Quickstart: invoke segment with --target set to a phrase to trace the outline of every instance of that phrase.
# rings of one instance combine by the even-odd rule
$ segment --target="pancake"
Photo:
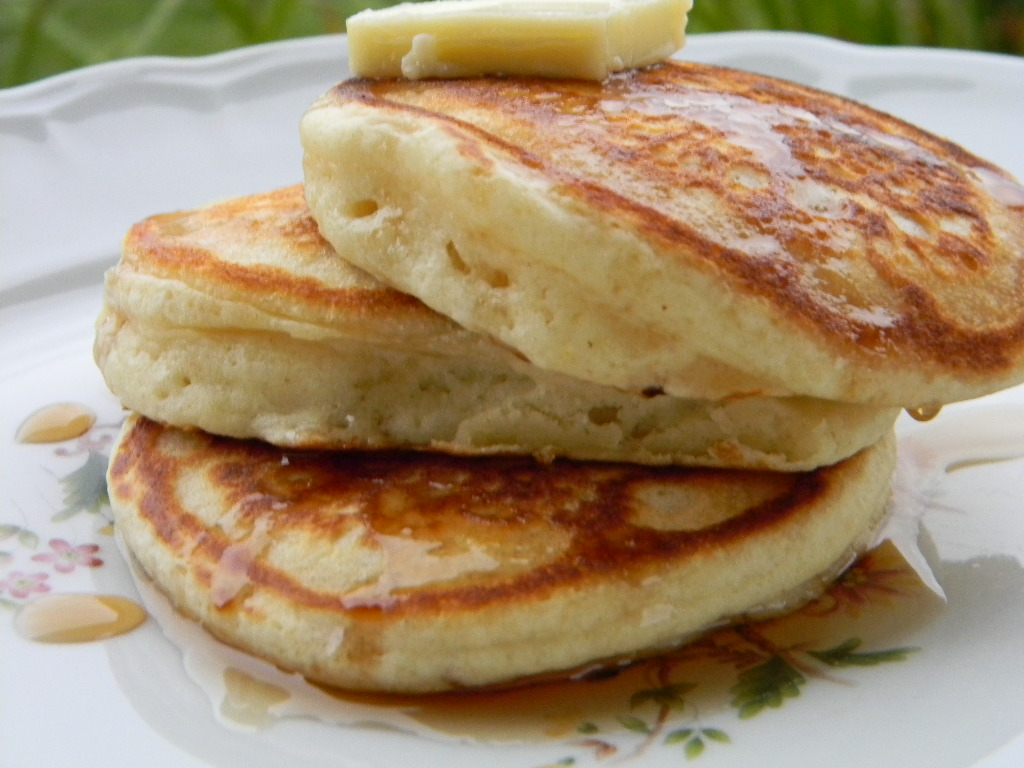
[[[535,365],[629,391],[662,390],[681,397],[718,398],[740,395],[800,395],[850,402],[923,408],[982,395],[1024,380],[1024,189],[1004,172],[947,141],[842,97],[759,75],[693,63],[672,62],[594,82],[516,78],[437,81],[347,80],[311,106],[301,123],[307,199],[325,237],[357,265],[474,331],[492,335],[520,352]]]
[[[439,450],[461,454],[515,453],[656,464],[676,463],[797,470],[836,462],[877,441],[894,424],[895,409],[861,408],[807,398],[752,398],[712,402],[617,390],[532,366],[498,342],[464,329],[409,296],[389,288],[342,259],[320,235],[305,206],[299,186],[186,212],[156,216],[134,226],[126,237],[121,262],[107,274],[104,308],[97,325],[95,356],[108,385],[126,407],[167,424],[238,438],[257,438],[288,447]]]
[[[138,562],[177,607],[225,642],[322,683],[354,690],[425,692],[504,684],[672,647],[709,626],[753,612],[792,607],[813,596],[869,542],[883,512],[895,457],[893,436],[839,464],[803,474],[570,462],[539,463],[524,457],[464,458],[432,453],[297,452],[176,429],[133,415],[128,418],[113,454],[108,480],[117,533]]]

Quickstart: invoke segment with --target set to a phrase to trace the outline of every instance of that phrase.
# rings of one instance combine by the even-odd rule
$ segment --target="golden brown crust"
[[[629,224],[685,266],[715,274],[740,295],[772,305],[788,324],[799,326],[840,355],[867,363],[884,356],[960,375],[1000,375],[1019,368],[1024,350],[1024,269],[1024,191],[1002,171],[953,144],[888,115],[831,94],[749,73],[687,63],[674,62],[596,83],[546,80],[350,81],[337,86],[330,98],[365,102],[376,109],[413,111],[464,139],[460,145],[487,165],[484,145],[551,179],[562,192]],[[694,220],[690,198],[706,201],[707,221]]]
[[[443,589],[397,589],[379,604],[350,606],[344,594],[317,591],[268,564],[255,562],[247,574],[252,587],[274,589],[295,603],[342,612],[387,613],[396,609],[440,615],[488,604],[538,600],[555,590],[585,589],[588,582],[609,571],[621,578],[641,578],[674,560],[721,548],[807,513],[833,485],[827,469],[804,473],[744,472],[739,482],[736,471],[698,468],[652,468],[629,464],[539,463],[528,456],[469,459],[434,453],[376,452],[286,452],[257,441],[235,441],[194,433],[190,439],[200,445],[193,463],[160,448],[168,428],[140,418],[123,443],[109,473],[116,496],[129,499],[145,488],[142,515],[167,547],[190,551],[209,588],[211,575],[236,539],[224,529],[206,526],[182,500],[180,487],[201,463],[214,467],[211,478],[229,509],[242,509],[243,526],[251,530],[259,517],[274,517],[273,530],[281,537],[297,532],[338,541],[357,526],[367,525],[370,535],[479,546],[497,552],[515,538],[535,542],[530,548],[546,549],[552,537],[569,543],[541,567],[522,571],[514,566],[447,580]],[[709,494],[740,482],[754,488],[759,502],[712,526],[689,530],[661,530],[636,522],[637,501],[646,486],[657,485],[661,493],[671,493],[672,487],[705,489]],[[339,503],[358,506],[358,514],[337,514]]]
[[[561,462],[542,464],[527,458],[465,459],[436,454],[281,451],[263,443],[235,441],[170,428],[132,416],[114,456],[108,477],[118,530],[148,572],[180,608],[227,641],[329,683],[365,689],[426,690],[492,683],[673,643],[725,617],[761,607],[805,589],[809,581],[826,577],[866,542],[881,513],[892,465],[891,442],[830,468],[807,473],[746,472]]]
[[[133,225],[125,239],[120,270],[140,273],[186,282],[217,298],[236,299],[270,311],[295,313],[299,306],[307,319],[327,323],[348,320],[401,321],[437,325],[437,316],[411,296],[388,288],[341,261],[332,247],[323,239],[306,206],[301,184],[266,193],[239,198],[201,209],[153,216]],[[267,249],[263,259],[252,259],[260,254],[259,243]],[[284,256],[275,261],[271,255],[280,253]]]

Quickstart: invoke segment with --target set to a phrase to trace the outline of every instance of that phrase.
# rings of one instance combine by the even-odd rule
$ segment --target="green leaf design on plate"
[[[698,735],[686,743],[684,750],[686,757],[690,760],[695,759],[705,752],[705,743]]]
[[[869,667],[887,663],[904,661],[909,654],[920,649],[909,647],[899,648],[868,652],[856,652],[863,642],[858,638],[851,638],[837,646],[823,651],[808,651],[809,655],[821,662],[831,667]]]
[[[617,719],[624,727],[631,731],[639,733],[648,734],[652,733],[650,726],[642,719],[632,715],[620,715]]]
[[[695,683],[676,683],[654,688],[641,690],[632,695],[629,708],[634,709],[646,703],[653,703],[659,706],[681,709],[685,706],[685,695],[697,687]]]
[[[725,732],[716,728],[682,728],[673,731],[665,737],[664,744],[668,746],[684,744],[684,753],[687,759],[694,759],[702,755],[705,751],[708,743],[705,739],[724,744],[730,744],[731,740]]]
[[[109,460],[105,454],[90,452],[84,464],[78,469],[60,480],[63,491],[64,508],[53,516],[53,521],[65,521],[83,511],[97,513],[110,502],[106,481],[106,473]]]
[[[806,679],[800,672],[784,659],[777,655],[762,663],[743,671],[739,674],[737,683],[730,689],[733,696],[731,703],[738,711],[739,716],[744,720],[760,714],[765,708],[780,708],[786,700],[798,697],[800,693],[800,687],[806,683]]]
[[[588,721],[580,724],[577,728],[577,732],[582,734],[591,735],[599,732],[599,727],[593,722]]]
[[[576,757],[566,757],[558,760],[555,762],[540,767],[542,768],[565,768],[576,765]]]
[[[20,526],[13,524],[5,524],[0,527],[0,540],[4,540],[15,537],[20,545],[26,548],[33,549],[37,547],[39,540],[38,536],[33,532]]]
[[[701,729],[701,733],[704,737],[723,744],[730,744],[731,740],[725,732],[719,729],[711,728]]]
[[[664,740],[664,744],[669,745],[674,745],[682,743],[690,739],[694,733],[694,729],[690,728],[684,728],[673,731],[666,736]]]

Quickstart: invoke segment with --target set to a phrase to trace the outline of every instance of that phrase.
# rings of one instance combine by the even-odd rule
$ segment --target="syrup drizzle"
[[[999,407],[968,409],[945,417],[940,424],[910,435],[900,441],[901,462],[920,473],[947,474],[961,468],[1005,461],[1024,457],[1024,406],[1003,406]],[[918,483],[926,483],[928,478],[918,477]]]
[[[928,405],[905,409],[910,417],[919,422],[927,422],[932,420],[938,416],[942,409],[942,405]]]

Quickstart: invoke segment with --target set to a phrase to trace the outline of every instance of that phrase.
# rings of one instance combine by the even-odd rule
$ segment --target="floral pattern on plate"
[[[60,577],[70,575],[81,569],[101,568],[104,564],[100,545],[94,541],[82,541],[72,536],[81,536],[79,531],[51,535],[47,532],[59,531],[62,524],[82,514],[94,516],[99,523],[95,533],[110,532],[111,522],[105,477],[110,447],[119,425],[94,425],[94,419],[82,421],[80,417],[86,406],[79,406],[74,413],[68,411],[66,402],[33,413],[23,423],[23,427],[35,418],[59,411],[73,429],[71,436],[57,428],[47,440],[17,440],[23,443],[51,442],[56,444],[53,457],[83,460],[77,468],[62,476],[54,477],[59,487],[63,505],[40,514],[37,510],[27,511],[8,506],[9,513],[20,514],[21,520],[11,519],[0,521],[0,608],[16,609],[34,597],[61,588]],[[46,532],[40,525],[47,518]],[[19,439],[26,432],[19,429]]]

